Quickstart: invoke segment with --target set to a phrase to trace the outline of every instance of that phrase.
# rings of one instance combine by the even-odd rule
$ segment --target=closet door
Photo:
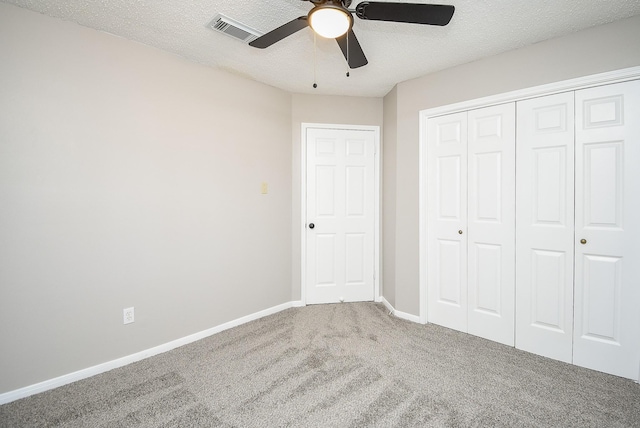
[[[639,376],[640,354],[640,111],[640,80],[576,91],[576,168],[575,291],[574,364],[637,380]]]
[[[427,121],[428,160],[427,169],[427,241],[428,321],[461,331],[467,331],[467,246],[466,242],[467,206],[467,112],[432,118]]]
[[[468,333],[512,346],[514,345],[515,255],[515,103],[501,105],[468,111],[468,226],[464,233],[468,233]]]
[[[428,321],[458,330],[510,345],[514,344],[514,283],[515,131],[515,106],[512,103],[429,119],[427,123],[428,156],[427,185],[427,241]]]
[[[572,359],[573,321],[574,202],[574,92],[569,92],[517,102],[517,127],[516,200],[516,347],[529,352],[570,363]]]

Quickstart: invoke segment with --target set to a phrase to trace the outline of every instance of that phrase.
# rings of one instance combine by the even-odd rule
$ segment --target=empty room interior
[[[159,2],[47,0],[2,0],[0,12],[0,426],[223,426],[640,426],[640,40],[640,0],[433,2],[299,0]],[[319,18],[325,11],[340,15],[346,26],[341,33],[322,35]]]

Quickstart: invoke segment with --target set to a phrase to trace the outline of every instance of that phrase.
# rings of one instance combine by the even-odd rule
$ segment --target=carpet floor
[[[640,386],[631,381],[551,360],[496,343],[434,325],[419,325],[390,316],[383,305],[371,303],[355,303],[294,308],[251,322],[157,356],[62,387],[0,406],[0,427],[413,427],[640,427]]]

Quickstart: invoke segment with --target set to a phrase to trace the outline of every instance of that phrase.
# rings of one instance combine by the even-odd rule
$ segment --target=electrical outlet
[[[129,324],[134,322],[134,307],[129,307],[131,308],[127,308],[123,309],[123,324]]]

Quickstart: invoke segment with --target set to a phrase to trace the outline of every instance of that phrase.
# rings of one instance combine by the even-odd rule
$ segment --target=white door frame
[[[381,301],[380,292],[380,238],[381,234],[380,225],[380,191],[381,187],[380,182],[380,126],[356,125],[335,124],[301,123],[300,172],[300,207],[301,217],[300,232],[301,240],[300,244],[301,262],[300,276],[301,292],[301,304],[307,305],[306,286],[306,247],[307,243],[306,234],[306,221],[307,217],[306,208],[306,199],[307,195],[306,188],[306,159],[307,153],[306,148],[307,142],[306,138],[307,130],[311,128],[368,131],[374,131],[374,248],[374,300],[377,302]]]
[[[420,137],[419,142],[419,270],[420,313],[419,317],[420,323],[427,324],[427,272],[426,268],[427,246],[427,225],[426,216],[428,208],[426,198],[427,180],[427,131],[426,122],[428,118],[511,102],[515,102],[537,97],[609,84],[640,79],[640,67],[631,67],[620,70],[592,75],[514,91],[424,110],[419,112]]]

